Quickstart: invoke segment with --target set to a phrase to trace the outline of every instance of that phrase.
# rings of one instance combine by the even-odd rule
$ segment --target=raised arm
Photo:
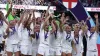
[[[1,16],[2,20],[8,25],[9,25],[8,20],[7,22],[6,18],[2,12]]]
[[[50,6],[50,4],[47,9],[45,14],[45,18],[49,15],[49,11],[48,13]]]
[[[96,20],[96,32],[100,31],[99,30],[99,25],[98,18],[98,14],[95,14],[94,16]]]
[[[52,34],[55,30],[56,32],[56,28],[54,24],[54,20],[52,20],[51,24],[52,28],[51,32]]]
[[[13,6],[11,2],[11,5],[7,12],[8,13],[4,16],[7,18],[9,14],[10,14],[12,10],[12,6]]]
[[[24,12],[20,14],[20,20],[18,22],[18,27],[20,24],[20,22],[21,24],[24,18],[25,12]]]
[[[32,16],[31,11],[30,11],[28,19],[27,18],[27,23],[30,23],[31,17]]]
[[[33,25],[35,25],[36,21],[35,15],[34,11],[35,13],[35,10],[33,10],[33,18],[32,16]]]
[[[64,20],[66,18],[64,17],[65,15],[63,12],[62,15],[60,19],[60,23],[59,27],[61,32],[63,31],[63,26],[65,22]]]
[[[9,29],[10,25],[9,24],[6,30],[6,35],[4,36],[8,36],[9,34]]]
[[[33,17],[30,16],[29,20],[30,20],[29,22],[29,26],[33,21],[33,27],[35,25],[36,21],[34,20],[36,20],[35,16],[35,12],[34,14],[35,10],[31,10],[30,13],[31,16],[32,14]],[[31,13],[32,12],[34,13]]]
[[[55,21],[55,19],[53,22],[57,31],[58,27],[59,29],[59,27]]]
[[[44,29],[46,24],[51,16],[50,14],[45,20],[43,25],[42,29]]]

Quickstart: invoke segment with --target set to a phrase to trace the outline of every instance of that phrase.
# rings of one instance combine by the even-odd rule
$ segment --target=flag
[[[8,16],[8,21],[14,20],[13,15],[12,17],[11,12]],[[6,8],[7,13],[9,9],[9,3],[7,3]]]
[[[70,11],[73,15],[77,21],[79,21],[84,20],[84,21],[89,17],[91,17],[88,12],[84,9],[84,7],[80,1],[78,0],[62,0],[61,4],[62,2],[64,6],[70,10]],[[94,19],[90,19],[87,23],[89,27],[90,30],[90,28],[95,26],[95,24],[93,20]]]
[[[70,10],[70,11],[76,19],[80,21],[83,20],[85,21],[88,17],[91,17],[89,14],[84,8],[82,4],[79,0],[78,1],[76,0],[62,0],[61,4],[62,2],[64,6]],[[89,27],[90,29],[90,27],[94,27],[95,25],[95,24],[92,18],[87,22],[87,23]],[[99,34],[97,41],[98,53],[99,55],[97,56],[100,56],[100,36]]]
[[[77,0],[61,0],[63,1],[63,5],[67,8],[72,8],[76,7],[77,3]]]
[[[84,8],[80,2],[81,1],[78,1],[76,6],[73,8],[69,8],[69,9],[74,16],[80,21],[82,20],[86,20],[88,18],[88,14],[87,16],[85,9],[84,11]]]

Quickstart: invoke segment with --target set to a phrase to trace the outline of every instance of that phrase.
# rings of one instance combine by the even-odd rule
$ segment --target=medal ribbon
[[[10,34],[11,35],[13,35],[16,31],[15,27],[11,27],[12,31]]]
[[[57,31],[54,32],[55,38],[57,38]]]
[[[49,36],[47,36],[48,34],[48,32],[45,33],[44,31],[45,39]]]
[[[78,36],[78,41],[75,37],[76,44],[79,44],[79,38]]]
[[[2,26],[3,25],[3,21],[1,19],[0,21],[0,25]]]
[[[71,36],[71,34],[67,34],[66,39],[67,41]]]
[[[39,36],[39,32],[36,32],[36,40],[38,40]]]
[[[93,37],[94,32],[91,32],[91,36],[90,34],[89,39],[91,39],[92,35]]]
[[[30,30],[28,30],[28,34],[30,37]]]

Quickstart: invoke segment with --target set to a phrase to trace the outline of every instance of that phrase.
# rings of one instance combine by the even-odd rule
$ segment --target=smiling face
[[[16,14],[16,10],[14,8],[12,11],[12,15],[15,16]]]
[[[80,30],[80,25],[79,24],[75,24],[75,26],[74,27],[78,30]]]
[[[36,32],[40,32],[40,25],[38,24],[37,23],[35,27],[34,28],[35,33]]]
[[[67,24],[65,29],[67,33],[68,31],[68,33],[71,32],[71,27],[68,25]]]
[[[41,24],[41,18],[39,16],[36,20],[36,24]]]

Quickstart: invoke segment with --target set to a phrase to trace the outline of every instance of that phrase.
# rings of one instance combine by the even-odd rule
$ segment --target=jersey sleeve
[[[18,28],[18,34],[19,38],[21,38],[21,34],[23,26],[22,27],[22,22]]]
[[[42,23],[40,27],[40,33],[43,29],[41,28],[43,28],[43,24],[45,23]]]

